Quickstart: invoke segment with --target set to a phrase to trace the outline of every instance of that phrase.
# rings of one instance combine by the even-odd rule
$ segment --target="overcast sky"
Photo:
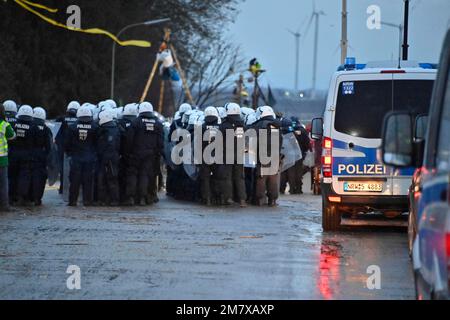
[[[302,26],[301,33],[305,32],[313,7],[313,0],[247,0],[240,6],[240,12],[235,24],[231,26],[229,31],[231,39],[241,45],[246,58],[257,57],[268,72],[264,77],[263,85],[268,82],[274,87],[294,88],[295,45],[293,36],[286,31],[287,28],[295,30]],[[348,0],[349,21],[348,25],[350,46],[349,55],[356,57],[359,62],[379,60],[389,60],[393,57],[398,59],[398,29],[383,26],[381,30],[369,30],[365,24],[369,16],[366,12],[369,5],[375,4],[381,8],[381,20],[398,24],[403,21],[403,0]],[[410,60],[438,62],[441,47],[446,31],[450,25],[450,0],[411,0],[410,31]],[[328,86],[330,77],[340,62],[340,53],[339,47],[341,24],[341,0],[316,0],[316,8],[327,13],[320,18],[319,39],[319,57],[317,87],[325,90]],[[311,87],[314,31],[314,22],[308,33],[301,41],[300,89]]]

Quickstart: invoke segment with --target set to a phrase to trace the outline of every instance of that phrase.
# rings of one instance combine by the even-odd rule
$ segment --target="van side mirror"
[[[420,167],[423,165],[425,148],[425,142],[428,125],[428,119],[429,119],[428,115],[424,114],[416,117],[415,121],[414,136],[415,159],[415,166]]]
[[[384,164],[396,167],[411,167],[414,163],[414,153],[413,128],[413,120],[411,114],[404,112],[391,112],[385,117],[382,134],[382,156]]]
[[[414,136],[414,140],[416,141],[420,140],[424,140],[425,138],[428,126],[428,115],[424,114],[416,117],[415,121]]]
[[[311,136],[313,140],[322,140],[323,136],[323,119],[321,118],[316,118],[312,120],[311,129]]]

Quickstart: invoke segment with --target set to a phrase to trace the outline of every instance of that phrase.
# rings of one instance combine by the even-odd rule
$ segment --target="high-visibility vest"
[[[1,120],[0,121],[0,157],[3,157],[8,156],[8,142],[6,136],[6,131],[7,127],[9,124],[8,122]]]

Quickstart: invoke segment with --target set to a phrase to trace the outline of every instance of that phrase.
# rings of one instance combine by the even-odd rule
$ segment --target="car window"
[[[342,133],[364,138],[377,139],[381,138],[381,132],[383,120],[386,114],[391,111],[410,111],[413,115],[428,114],[434,81],[430,80],[371,80],[368,81],[343,82],[340,84],[336,107],[335,118],[335,129]]]
[[[450,168],[450,111],[450,81],[447,80],[446,92],[444,97],[441,117],[439,129],[439,135],[437,151],[436,160],[436,166],[438,171],[450,172]],[[446,78],[450,79],[450,75]]]

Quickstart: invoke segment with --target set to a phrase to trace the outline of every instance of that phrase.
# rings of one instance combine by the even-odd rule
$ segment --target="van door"
[[[382,163],[377,151],[381,144],[381,133],[384,116],[392,110],[393,95],[392,90],[393,74],[386,74],[374,73],[372,74],[361,74],[341,75],[338,79],[338,89],[335,93],[332,120],[331,136],[332,140],[332,180],[333,190],[338,194],[343,195],[388,196],[392,195],[392,178],[388,170]]]

